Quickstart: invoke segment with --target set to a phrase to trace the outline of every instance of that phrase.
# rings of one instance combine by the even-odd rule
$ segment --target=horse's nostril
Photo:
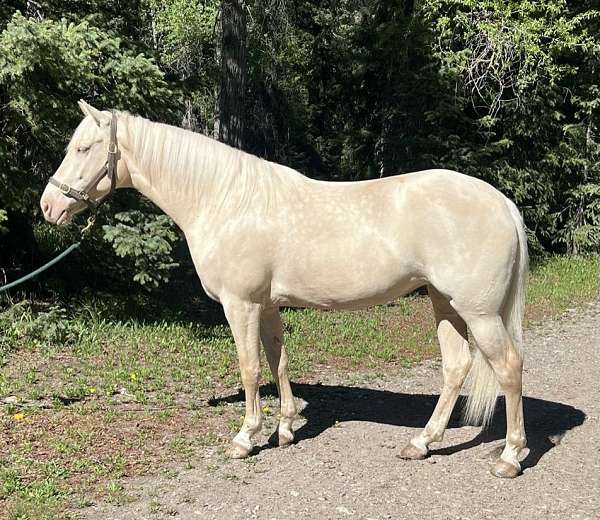
[[[48,213],[49,209],[49,204],[46,202],[42,202],[41,204],[41,208],[44,215],[45,215]]]

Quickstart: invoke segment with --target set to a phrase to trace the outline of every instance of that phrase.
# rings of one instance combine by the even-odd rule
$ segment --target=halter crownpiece
[[[116,113],[111,110],[110,137],[107,160],[101,168],[87,184],[83,189],[79,190],[65,183],[60,182],[52,176],[49,180],[49,183],[55,186],[66,196],[73,198],[86,204],[90,210],[95,210],[112,194],[116,187],[116,168],[118,160],[117,121]],[[89,195],[89,191],[96,186],[107,175],[111,182],[111,186],[109,192],[95,202]]]

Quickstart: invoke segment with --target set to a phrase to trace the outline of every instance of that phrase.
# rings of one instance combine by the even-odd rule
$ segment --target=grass
[[[224,324],[191,322],[175,315],[159,321],[138,309],[128,314],[119,300],[89,300],[77,302],[69,308],[22,301],[0,313],[0,399],[3,404],[0,419],[0,517],[14,520],[76,518],[78,509],[100,499],[120,505],[132,499],[122,485],[124,478],[151,473],[176,474],[177,468],[192,466],[195,453],[207,446],[223,447],[240,424],[240,407],[206,405],[209,398],[233,392],[239,387],[235,349],[229,330]],[[387,370],[392,366],[408,366],[439,355],[428,298],[412,295],[395,303],[361,311],[340,311],[286,310],[283,315],[292,378],[309,381],[325,371],[342,370],[357,374]],[[533,266],[528,295],[527,322],[536,322],[598,298],[600,265],[597,257],[554,257]],[[273,426],[277,420],[275,399],[268,398],[265,410],[266,422]]]
[[[596,255],[590,256],[568,257],[560,256],[552,257],[533,265],[528,288],[527,301],[526,320],[533,321],[558,316],[568,309],[579,305],[583,302],[597,301],[599,297],[600,277],[600,257]]]

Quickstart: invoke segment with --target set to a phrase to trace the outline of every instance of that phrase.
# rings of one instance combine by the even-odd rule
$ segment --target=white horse
[[[198,275],[207,294],[222,304],[237,347],[247,407],[242,427],[231,443],[230,456],[244,458],[253,450],[252,437],[261,427],[259,348],[261,340],[280,395],[281,411],[277,437],[281,446],[294,441],[292,424],[297,413],[288,376],[288,365],[279,310],[281,306],[351,309],[388,302],[426,285],[433,304],[443,363],[443,389],[427,426],[401,450],[401,457],[415,459],[426,457],[430,443],[441,440],[461,387],[470,371],[473,380],[466,408],[467,420],[489,421],[500,389],[506,394],[507,434],[505,448],[491,471],[499,477],[514,477],[520,473],[520,453],[526,447],[522,403],[521,327],[528,265],[527,245],[523,224],[516,206],[488,183],[452,171],[430,170],[375,180],[356,182],[325,182],[312,180],[289,168],[263,160],[201,135],[120,112],[100,111],[81,101],[80,107],[86,116],[74,133],[64,159],[40,201],[45,219],[58,225],[110,194],[113,188],[135,188],[169,214],[185,234]],[[467,339],[467,325],[477,343],[472,356]]]

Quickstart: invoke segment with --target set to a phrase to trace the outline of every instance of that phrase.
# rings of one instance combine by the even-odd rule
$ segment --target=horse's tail
[[[502,320],[513,343],[518,352],[522,357],[522,325],[524,310],[529,262],[528,258],[527,239],[524,224],[518,209],[512,201],[505,199],[514,223],[518,238],[518,248],[511,281],[501,313]],[[470,383],[470,394],[467,400],[464,411],[464,419],[466,423],[488,425],[490,421],[494,411],[499,390],[497,379],[487,360],[479,349],[475,349],[473,364],[469,375]]]
[[[506,299],[502,312],[502,319],[517,351],[522,355],[522,326],[525,304],[529,264],[527,238],[523,221],[516,205],[508,199],[506,199],[507,204],[515,225],[518,237],[518,247],[517,258],[513,270],[513,276],[509,292]]]

